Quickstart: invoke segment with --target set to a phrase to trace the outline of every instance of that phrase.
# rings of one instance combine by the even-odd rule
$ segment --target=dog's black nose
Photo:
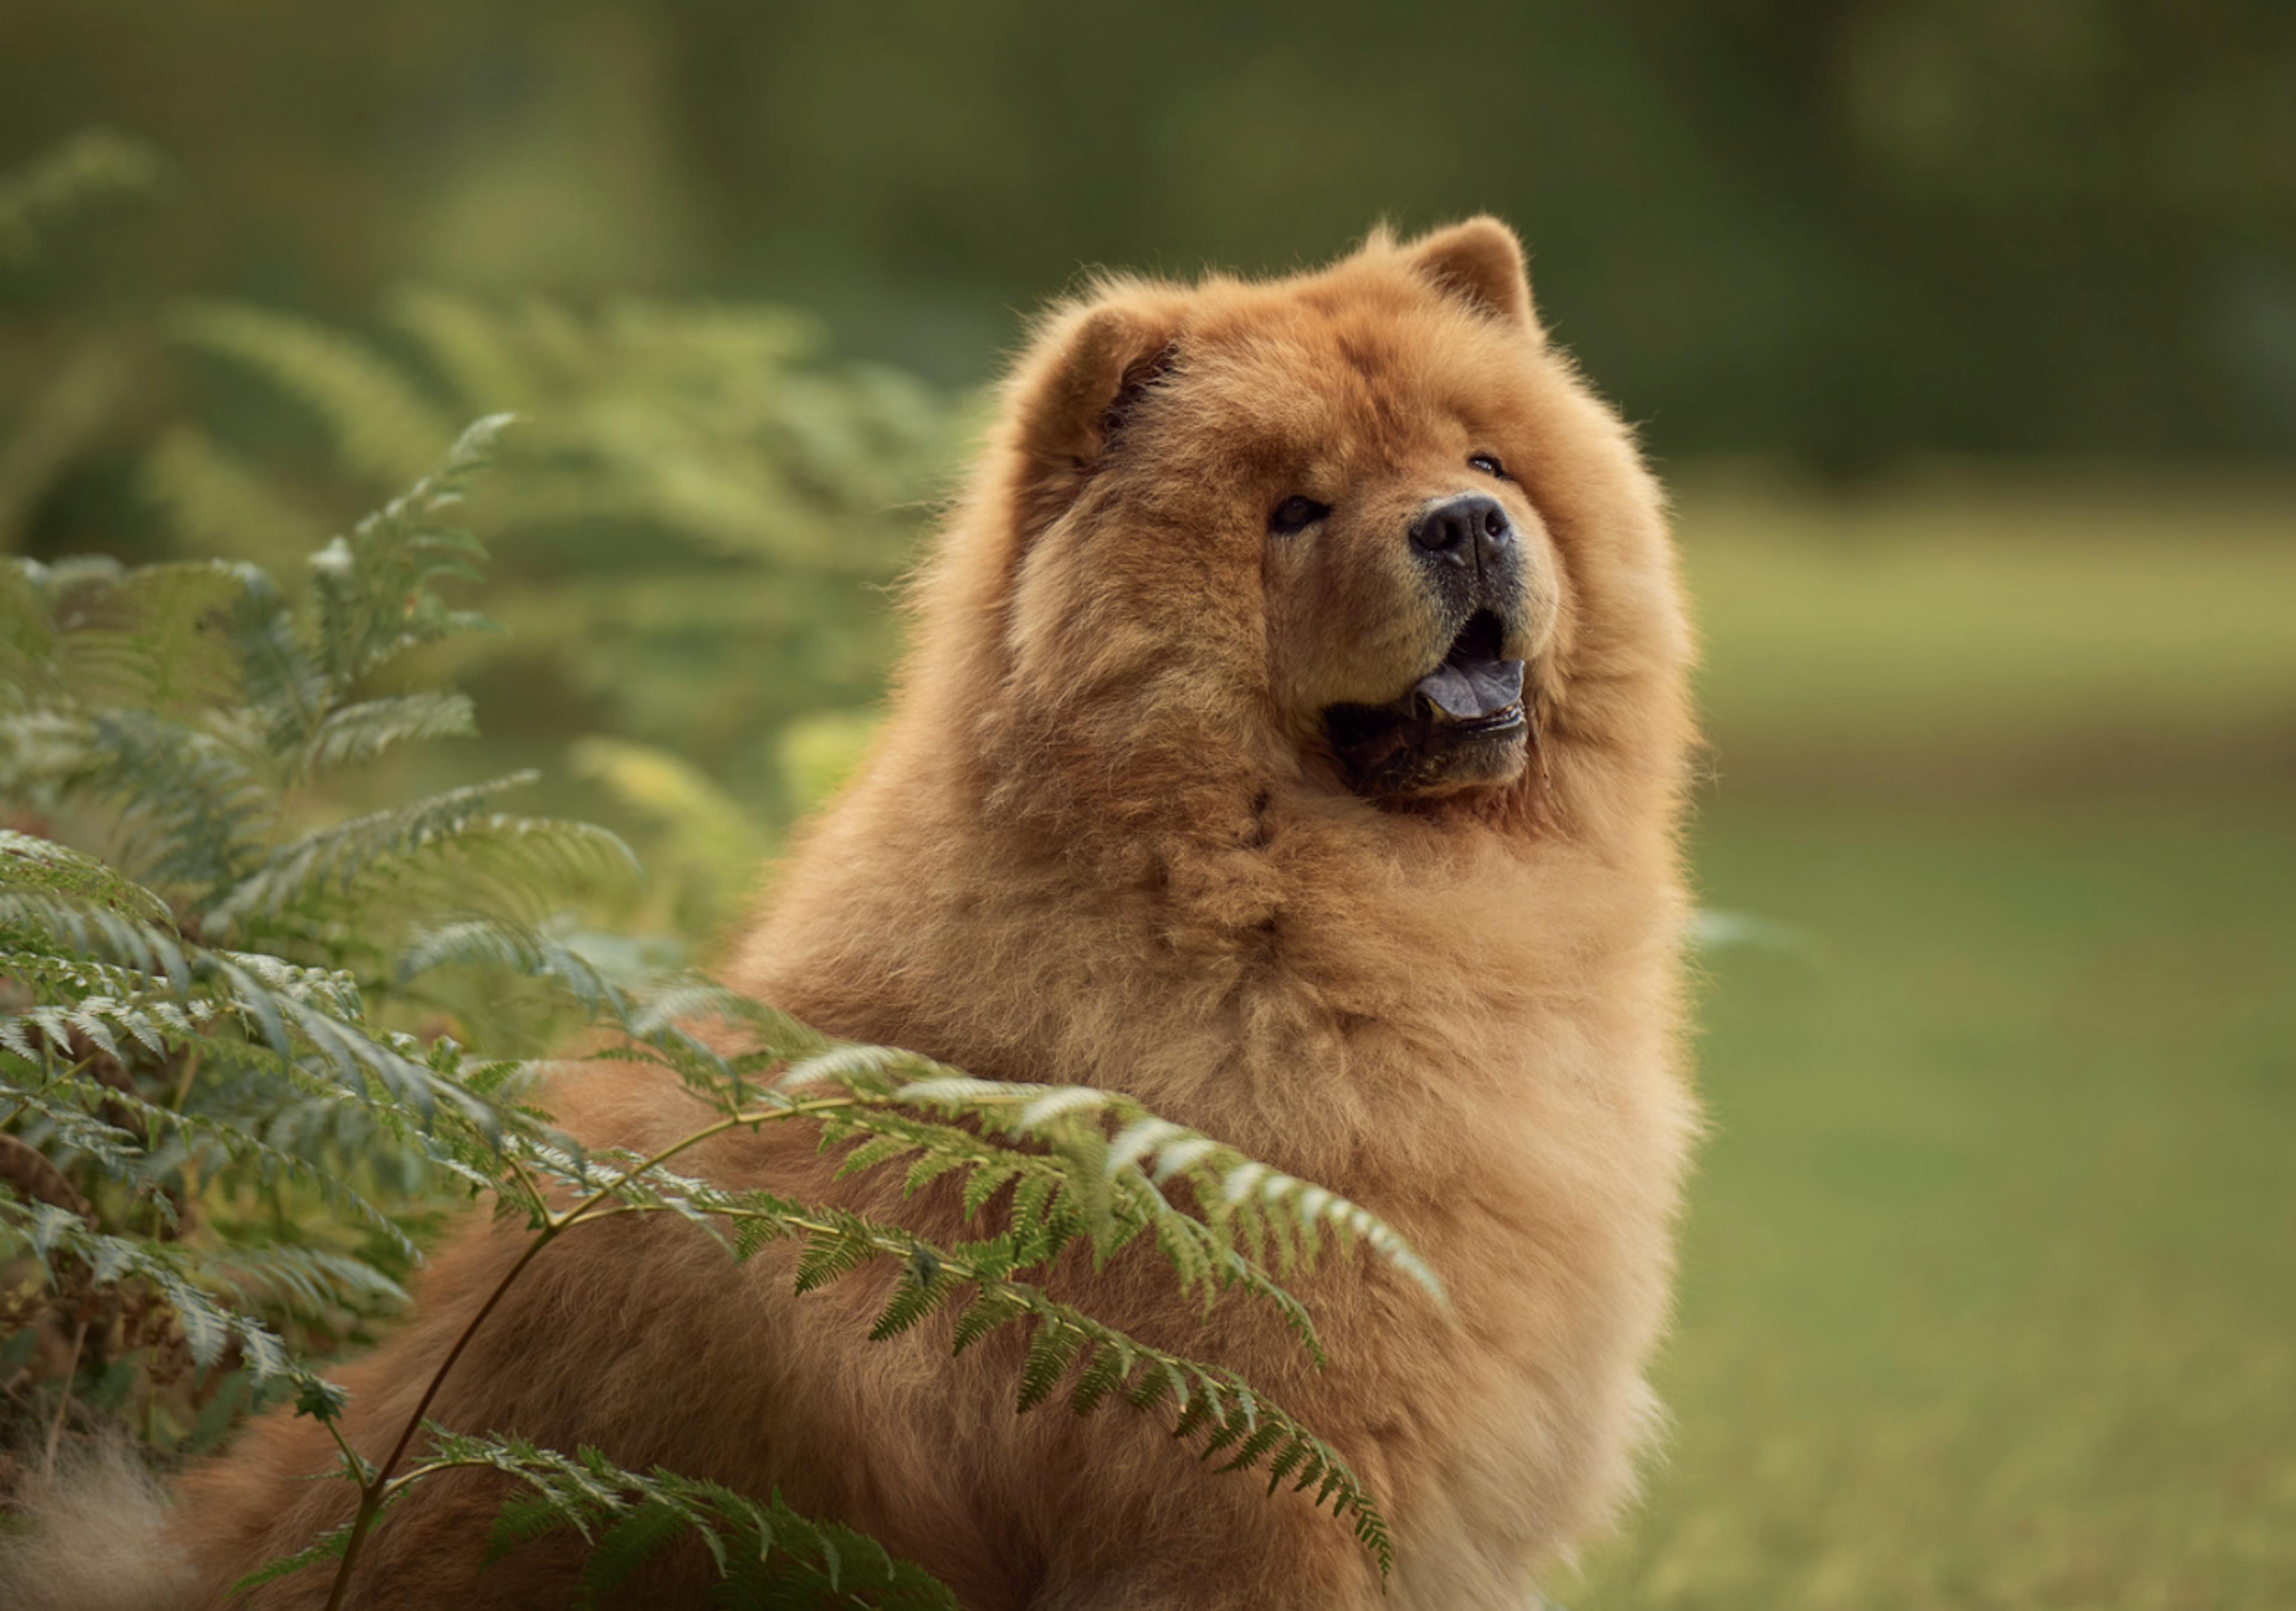
[[[1428,506],[1409,529],[1411,543],[1424,556],[1480,568],[1488,564],[1513,539],[1512,528],[1504,507],[1492,496],[1482,494],[1464,494]]]

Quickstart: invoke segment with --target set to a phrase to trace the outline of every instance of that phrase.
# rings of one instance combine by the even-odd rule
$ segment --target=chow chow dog
[[[675,1219],[633,1215],[556,1245],[523,1276],[446,1380],[436,1419],[709,1477],[864,1528],[947,1581],[972,1611],[1464,1611],[1524,1606],[1541,1572],[1614,1516],[1655,1417],[1642,1372],[1668,1308],[1671,1227],[1695,1117],[1679,1064],[1680,812],[1692,729],[1685,692],[1691,644],[1659,493],[1628,430],[1545,335],[1513,234],[1482,217],[1404,243],[1382,233],[1328,268],[1272,281],[1103,279],[1045,316],[1005,384],[1001,418],[915,591],[914,639],[886,726],[859,775],[806,835],[723,977],[835,1034],[919,1050],[988,1078],[1105,1084],[1371,1207],[1407,1235],[1448,1289],[1448,1310],[1386,1268],[1329,1263],[1300,1282],[1330,1360],[1307,1362],[1279,1320],[1234,1304],[1200,1319],[1152,1256],[1060,1272],[1066,1296],[1152,1342],[1231,1364],[1333,1443],[1384,1504],[1397,1546],[1392,1577],[1306,1498],[1198,1472],[1152,1418],[1012,1413],[1012,1359],[947,1353],[946,1325],[861,1346],[887,1286],[867,1276],[792,1298],[786,1249],[741,1265]],[[275,1412],[181,1485],[149,1550],[113,1535],[111,1604],[211,1607],[234,1578],[342,1519],[350,1501],[321,1427]],[[546,1541],[479,1569],[498,1488],[463,1476],[418,1488],[370,1541],[352,1603],[410,1611],[560,1607],[573,1597],[579,1557]],[[348,1371],[350,1441],[374,1453],[525,1239],[474,1228],[436,1259],[405,1330]],[[675,1083],[618,1065],[566,1079],[548,1100],[575,1135],[651,1150],[695,1123]],[[722,1139],[693,1167],[716,1180],[883,1203],[898,1182],[838,1182],[805,1138],[768,1131]],[[653,1579],[637,1604],[703,1604],[700,1560]],[[256,1608],[320,1606],[325,1572],[256,1590]],[[86,1604],[58,1584],[17,1580],[30,1603]]]

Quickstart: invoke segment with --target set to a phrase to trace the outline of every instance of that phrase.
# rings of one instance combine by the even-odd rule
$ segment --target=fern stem
[[[1390,1568],[1392,1556],[1388,1525],[1357,1474],[1331,1449],[1274,1402],[1252,1393],[1235,1373],[1172,1353],[1132,1337],[1053,1297],[1041,1287],[988,1272],[973,1261],[889,1227],[855,1225],[781,1210],[765,1211],[714,1204],[706,1212],[716,1217],[767,1221],[784,1229],[821,1235],[863,1235],[880,1255],[899,1257],[928,1250],[941,1276],[986,1295],[994,1292],[1036,1318],[1039,1327],[1064,1330],[1093,1345],[1114,1345],[1144,1366],[1194,1381],[1201,1392],[1214,1395],[1215,1409],[1200,1423],[1185,1391],[1175,1434],[1185,1438],[1205,1424],[1216,1431],[1205,1456],[1248,1438],[1263,1427],[1280,1428],[1279,1439],[1308,1446],[1325,1476],[1316,1504],[1332,1493],[1335,1517],[1352,1509],[1357,1517],[1356,1532],[1378,1559],[1383,1579]],[[589,1217],[675,1212],[668,1204],[624,1203]],[[1235,1410],[1218,1407],[1216,1387],[1243,1397],[1243,1423],[1237,1427]],[[1252,1463],[1241,1458],[1226,1470]]]
[[[592,1213],[624,1183],[642,1176],[693,1147],[733,1129],[800,1116],[840,1104],[831,1100],[791,1104],[784,1108],[735,1113],[678,1140],[601,1187],[570,1211],[550,1215],[463,1328],[430,1379],[388,1455],[360,1484],[360,1500],[324,1611],[340,1611],[362,1546],[389,1495],[405,1484],[393,1484],[391,1473],[405,1456],[448,1374],[511,1286],[543,1249],[575,1225],[611,1215]],[[426,1473],[420,1468],[408,1474],[409,1480]]]
[[[45,1094],[62,1081],[71,1079],[86,1070],[94,1061],[94,1054],[78,1060],[59,1072],[53,1067],[53,1054],[43,1047],[43,1067],[45,1077],[41,1084],[17,1103],[4,1118],[0,1118],[0,1130],[12,1124],[29,1109],[35,1098]]]
[[[545,1217],[548,1213],[545,1194],[529,1173],[514,1156],[505,1152],[504,1158],[513,1177],[517,1180],[529,1203],[539,1206]]]
[[[326,1611],[340,1611],[364,1539],[369,1533],[388,1490],[390,1472],[403,1457],[449,1372],[483,1323],[520,1274],[569,1223],[562,1220],[551,1223],[532,1239],[463,1329],[430,1378],[388,1457],[375,1468],[374,1475],[361,1485],[361,1501],[326,1606]]]
[[[423,1478],[449,1470],[463,1468],[493,1468],[491,1462],[474,1460],[432,1460],[420,1463],[384,1484],[384,1497]]]
[[[200,1065],[200,1058],[197,1051],[187,1051],[183,1054],[181,1074],[168,1100],[168,1106],[171,1110],[180,1113],[185,1102]]]
[[[324,1611],[340,1611],[362,1545],[381,1509],[381,1492],[375,1486],[362,1486],[360,1500]]]
[[[68,1416],[76,1376],[89,1321],[83,1319],[78,1323],[69,1359],[64,1371],[58,1406],[46,1439],[43,1468],[43,1476],[52,1476],[62,1433]]]

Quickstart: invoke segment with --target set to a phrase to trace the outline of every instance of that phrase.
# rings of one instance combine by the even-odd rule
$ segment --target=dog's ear
[[[1149,388],[1171,370],[1178,356],[1177,298],[1144,290],[1108,292],[1093,303],[1064,311],[1048,322],[1013,379],[1010,416],[1013,421],[1013,446],[1020,460],[1017,495],[1024,527],[1033,533],[1064,512],[1114,447],[1129,417]]]
[[[1486,214],[1432,233],[1404,248],[1405,258],[1414,272],[1446,293],[1488,315],[1539,334],[1522,247],[1512,229],[1496,218]]]

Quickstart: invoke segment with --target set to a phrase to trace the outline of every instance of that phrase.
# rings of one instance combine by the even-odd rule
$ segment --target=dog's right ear
[[[1422,277],[1459,301],[1539,337],[1541,333],[1529,281],[1524,249],[1510,227],[1490,215],[1480,215],[1457,225],[1433,232],[1404,248],[1406,260]]]
[[[1177,360],[1177,300],[1144,290],[1119,293],[1059,315],[1049,322],[1013,379],[1010,408],[1019,465],[1016,495],[1022,524],[1033,535],[1064,512],[1113,447],[1139,400]]]

